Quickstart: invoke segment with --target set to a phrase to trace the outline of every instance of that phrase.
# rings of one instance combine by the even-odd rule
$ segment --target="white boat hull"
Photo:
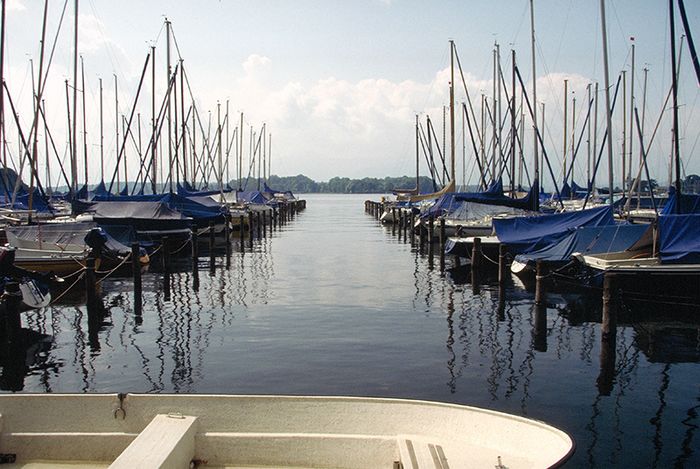
[[[207,461],[205,467],[277,467],[392,468],[436,468],[493,467],[501,464],[507,467],[547,467],[561,463],[572,453],[573,442],[567,434],[541,422],[497,412],[464,406],[421,401],[343,397],[306,397],[210,395],[15,394],[0,396],[1,429],[0,453],[17,455],[16,467],[55,467],[60,463],[84,467],[189,467],[191,461]]]

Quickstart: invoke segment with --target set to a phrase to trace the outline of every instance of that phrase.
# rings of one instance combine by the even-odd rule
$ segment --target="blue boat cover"
[[[160,202],[168,206],[170,209],[179,211],[184,215],[193,219],[198,226],[205,226],[212,222],[221,220],[228,212],[228,208],[213,201],[205,205],[201,198],[195,198],[185,197],[172,193],[155,194],[124,196],[95,196],[93,200],[98,202],[102,201],[125,202]]]
[[[177,194],[181,196],[187,197],[196,196],[206,196],[220,194],[221,192],[226,193],[233,191],[229,188],[221,190],[194,190],[188,182],[184,186],[178,183],[177,186]]]
[[[449,216],[458,211],[463,203],[476,203],[501,206],[526,210],[531,209],[533,198],[532,191],[525,197],[521,199],[516,199],[503,195],[503,189],[502,182],[500,179],[491,184],[485,192],[456,192],[443,194],[430,209],[423,213],[420,218],[444,216]]]
[[[271,189],[267,184],[266,182],[263,182],[264,190],[264,192],[271,194],[274,196],[276,194],[283,194],[286,200],[294,200],[295,198],[294,194],[290,191],[283,191]]]
[[[581,199],[586,197],[588,190],[580,186],[573,181],[571,185],[565,180],[561,187],[560,194],[562,199]],[[554,196],[555,200],[557,197],[555,194]]]
[[[680,194],[680,214],[700,214],[700,194]],[[676,214],[676,202],[678,197],[673,187],[669,192],[669,197],[661,212],[661,215],[665,215]]]
[[[690,214],[688,215],[663,215],[659,217],[660,247],[660,256],[662,264],[696,264],[700,263],[700,214]]]
[[[534,262],[538,260],[553,263],[563,263],[568,261],[573,253],[596,254],[624,251],[630,248],[650,229],[651,225],[626,223],[606,226],[585,226],[571,230],[562,238],[555,242],[536,251],[516,255],[515,259],[522,263]]]
[[[247,203],[252,204],[267,204],[272,198],[270,195],[259,191],[243,191],[238,193],[238,201]]]
[[[584,226],[596,226],[613,225],[614,221],[611,207],[605,206],[590,209],[537,216],[494,219],[492,223],[496,234],[500,242],[506,244],[510,252],[516,254],[536,251],[545,247],[566,236],[571,230]]]
[[[18,193],[15,197],[14,206],[12,203],[12,195],[0,195],[0,206],[7,208],[19,210],[29,210],[29,194],[23,190],[18,192]],[[53,212],[55,210],[38,191],[34,188],[32,203],[32,210],[43,213]]]

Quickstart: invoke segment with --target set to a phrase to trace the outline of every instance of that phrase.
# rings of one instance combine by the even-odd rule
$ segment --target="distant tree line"
[[[271,189],[281,191],[291,191],[295,193],[389,193],[398,189],[410,190],[415,188],[416,177],[405,176],[399,177],[371,178],[353,179],[345,177],[335,177],[326,182],[317,182],[303,175],[281,177],[273,175],[268,178],[267,184]],[[431,179],[427,177],[420,177],[420,192],[432,192],[434,188]],[[250,179],[247,184],[247,190],[257,190],[257,180]],[[229,184],[233,189],[238,187],[237,181],[233,180]]]

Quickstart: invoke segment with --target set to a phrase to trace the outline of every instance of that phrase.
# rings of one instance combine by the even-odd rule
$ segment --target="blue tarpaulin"
[[[238,193],[238,201],[247,203],[252,204],[268,204],[272,198],[270,195],[259,191],[243,191]]]
[[[516,261],[523,263],[533,262],[540,260],[550,263],[564,264],[569,261],[573,253],[595,254],[624,251],[631,247],[650,229],[650,225],[640,224],[625,224],[620,224],[604,226],[587,226],[574,229],[570,231],[562,238],[555,242],[536,251],[520,254],[515,257]]]
[[[664,215],[659,217],[660,247],[660,256],[662,264],[696,264],[700,263],[700,214],[689,214],[687,215]]]
[[[537,216],[494,219],[492,223],[496,234],[500,242],[506,244],[510,252],[517,254],[531,252],[544,248],[567,235],[570,230],[585,226],[601,226],[614,224],[612,209],[608,206],[584,210]]]
[[[504,195],[502,183],[498,180],[490,185],[485,192],[455,192],[442,195],[432,207],[420,217],[425,218],[431,216],[436,217],[445,215],[448,216],[459,210],[461,205],[465,203],[477,203],[489,205],[493,205],[526,210],[532,208],[532,199],[533,197],[531,191],[525,198],[519,199],[510,198]]]
[[[669,197],[661,212],[661,215],[680,214],[700,214],[700,194],[680,194],[680,213],[676,213],[676,205],[678,196],[675,192],[674,188],[671,188]]]
[[[184,215],[193,219],[198,227],[207,226],[211,221],[219,222],[228,212],[227,207],[213,202],[205,204],[203,200],[195,198],[184,197],[173,193],[168,193],[164,194],[156,194],[125,196],[95,196],[93,201],[132,202],[160,202],[165,204],[171,209],[179,211]]]

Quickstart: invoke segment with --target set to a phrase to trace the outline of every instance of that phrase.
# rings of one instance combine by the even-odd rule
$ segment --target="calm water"
[[[624,305],[614,350],[601,350],[600,294],[551,293],[545,314],[536,314],[532,293],[512,281],[501,295],[492,278],[475,288],[460,271],[441,274],[437,258],[434,264],[363,211],[365,196],[307,195],[308,208],[291,223],[242,254],[234,247],[229,269],[221,256],[212,274],[207,256],[200,258],[199,287],[194,291],[192,270],[187,263],[171,277],[170,292],[164,289],[162,273],[152,272],[144,277],[144,312],[141,318],[134,317],[130,279],[106,279],[102,284],[105,319],[92,324],[80,299],[63,298],[57,305],[23,315],[23,326],[33,331],[25,355],[3,358],[0,387],[6,391],[39,392],[158,392],[359,395],[415,398],[462,403],[533,417],[561,427],[575,438],[578,450],[567,467],[700,467],[700,320],[700,309],[658,305]]]

